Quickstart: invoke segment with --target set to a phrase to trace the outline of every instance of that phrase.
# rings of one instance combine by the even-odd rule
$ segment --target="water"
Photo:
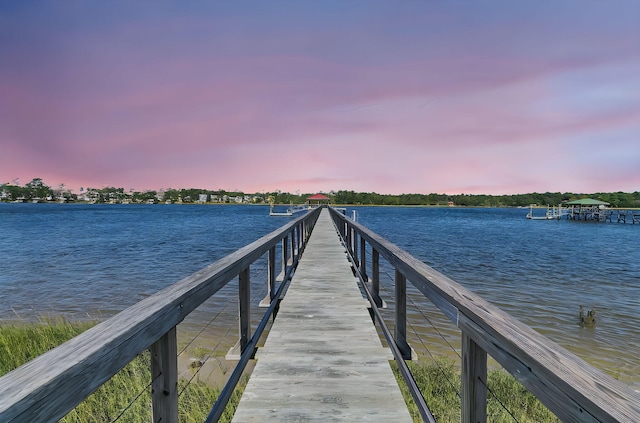
[[[279,227],[286,222],[268,216],[268,207],[180,205],[98,205],[64,204],[0,204],[0,318],[18,317],[27,319],[44,314],[63,314],[71,318],[96,317],[108,317],[217,260]]]
[[[359,207],[358,218],[361,223],[583,358],[638,389],[640,385],[640,250],[637,246],[640,229],[639,225],[564,221],[531,221],[524,218],[528,210],[505,209]],[[63,315],[71,319],[106,318],[281,226],[291,219],[268,217],[268,206],[20,204],[0,204],[0,320],[33,320],[43,315]],[[455,347],[459,347],[459,333],[417,293],[409,299],[420,307],[420,311],[410,311],[409,330],[421,335],[411,343],[421,355],[433,344],[442,343],[442,336]],[[192,332],[210,319],[213,309],[224,307],[229,316],[234,316],[238,292],[229,286],[190,318]],[[264,261],[259,261],[252,269],[252,293],[257,302],[264,296]],[[578,308],[596,309],[597,325],[591,329],[578,325]],[[227,332],[212,331],[212,339]],[[390,282],[383,279],[383,288],[390,290]]]
[[[594,365],[638,389],[640,385],[640,252],[637,245],[640,229],[639,225],[566,221],[533,221],[525,219],[526,210],[518,209],[410,208],[363,208],[358,209],[360,222],[431,266]],[[580,304],[596,311],[597,323],[595,327],[580,326],[578,318]],[[431,341],[441,340],[421,314],[413,314],[413,327],[419,332],[431,333]],[[435,321],[442,326],[447,337],[452,337],[442,318],[434,316]],[[459,347],[459,339],[453,338],[452,344]]]

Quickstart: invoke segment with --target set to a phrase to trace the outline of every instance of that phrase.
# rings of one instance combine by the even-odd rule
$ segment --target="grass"
[[[146,352],[136,358],[110,380],[88,397],[65,417],[60,422],[110,422],[118,419],[123,422],[148,423],[151,419],[150,368],[150,354]],[[0,376],[90,328],[95,322],[71,322],[60,319],[46,319],[36,324],[16,324],[0,326]],[[560,422],[557,418],[508,373],[502,370],[493,370],[488,373],[488,386],[493,394],[488,393],[487,406],[487,420],[493,422],[511,422],[515,419],[519,422]],[[430,364],[422,362],[408,362],[409,366],[435,419],[440,423],[460,422],[460,373],[453,360],[442,358]],[[220,391],[202,382],[192,382],[188,385],[182,378],[179,382],[179,421],[184,423],[201,422],[205,420]],[[412,418],[417,422],[422,421],[408,390],[400,375],[396,363],[391,362]],[[230,422],[240,398],[243,386],[239,386],[234,393],[220,422]],[[195,355],[201,359],[212,352],[207,348],[196,348]]]
[[[523,423],[532,423],[561,422],[558,418],[545,407],[542,403],[511,375],[503,369],[489,371],[487,378],[488,387],[491,392],[487,392],[487,421],[499,423],[517,421]],[[430,364],[423,362],[411,362],[407,363],[423,395],[428,406],[436,421],[440,423],[459,422],[461,414],[461,406],[459,394],[461,385],[459,369],[451,359],[441,358]],[[421,422],[422,420],[409,391],[400,374],[396,363],[392,361],[392,367],[400,386],[404,398],[414,422]]]
[[[151,421],[150,364],[150,356],[147,350],[126,366],[63,418],[60,422],[111,422],[115,420],[130,423],[147,423]],[[0,326],[0,377],[30,360],[81,333],[96,324],[96,322],[71,322],[61,319],[45,319],[36,324],[12,324]],[[205,420],[220,392],[203,382],[192,381],[188,386],[186,380],[180,379],[178,392],[182,392],[179,398],[179,421],[184,423],[201,422]],[[243,386],[237,386],[220,422],[230,422],[240,399]]]

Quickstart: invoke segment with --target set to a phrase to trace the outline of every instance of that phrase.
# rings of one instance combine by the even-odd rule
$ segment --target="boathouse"
[[[607,208],[610,203],[590,198],[585,198],[579,200],[564,202],[564,208],[569,211],[566,213],[569,219],[576,220],[601,221],[606,221],[607,217]]]

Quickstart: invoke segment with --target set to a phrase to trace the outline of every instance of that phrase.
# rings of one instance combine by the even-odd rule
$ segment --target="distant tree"
[[[45,184],[41,178],[35,178],[25,185],[27,192],[26,198],[31,199],[39,198],[44,199],[54,194],[51,188]]]

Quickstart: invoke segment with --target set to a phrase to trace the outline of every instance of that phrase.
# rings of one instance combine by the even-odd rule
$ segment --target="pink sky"
[[[141,190],[190,187],[227,190],[309,192],[348,190],[387,193],[507,194],[554,191],[585,193],[640,190],[640,1],[481,2],[381,2],[357,0],[312,2],[117,2],[3,2],[0,6],[0,184],[17,179],[21,185],[38,176],[51,186],[63,183],[72,188],[112,186]]]

